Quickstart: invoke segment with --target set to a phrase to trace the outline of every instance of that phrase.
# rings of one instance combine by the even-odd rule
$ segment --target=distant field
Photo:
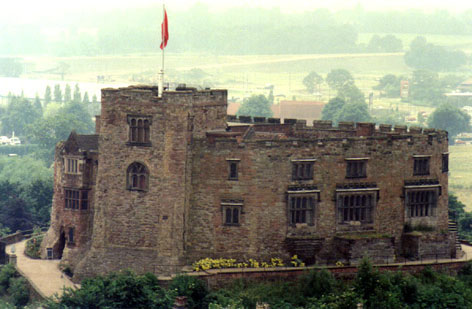
[[[472,151],[472,145],[455,145],[449,147],[450,155],[449,191],[454,192],[458,196],[460,201],[467,205],[468,211],[472,211],[472,159],[471,155]]]

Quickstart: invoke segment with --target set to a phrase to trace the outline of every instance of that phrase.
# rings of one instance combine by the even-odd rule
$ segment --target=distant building
[[[75,280],[122,269],[163,274],[174,273],[202,258],[269,259],[276,256],[288,260],[296,253],[307,264],[341,262],[354,265],[364,256],[370,256],[374,262],[394,262],[403,258],[450,258],[456,255],[456,231],[448,229],[448,137],[446,131],[399,126],[341,122],[336,128],[328,121],[316,120],[307,126],[306,120],[227,116],[227,90],[184,89],[165,91],[160,98],[156,86],[132,86],[124,88],[102,90],[101,117],[97,119],[96,135],[71,134],[67,141],[57,143],[54,165],[54,193],[50,227],[42,243],[42,258],[59,258],[73,270]],[[276,117],[297,116],[312,119],[320,118],[323,103],[282,102]]]
[[[311,123],[315,120],[321,120],[322,111],[326,103],[322,102],[314,101],[295,101],[283,100],[276,104],[271,106],[274,118],[283,118],[306,119],[307,123]]]

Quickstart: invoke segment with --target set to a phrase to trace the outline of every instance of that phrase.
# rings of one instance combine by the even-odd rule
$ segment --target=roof
[[[98,141],[99,135],[95,134],[91,135],[77,135],[77,143],[80,149],[87,150],[98,150]]]
[[[74,131],[73,130],[69,136],[69,137],[65,143],[65,147],[66,151],[70,153],[80,151],[85,151],[98,150],[98,137],[100,136],[95,134],[91,135],[80,135],[78,134]]]

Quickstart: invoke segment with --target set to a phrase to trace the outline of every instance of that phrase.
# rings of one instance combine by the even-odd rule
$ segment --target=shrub
[[[11,302],[17,306],[25,306],[29,301],[30,294],[26,279],[20,277],[18,278],[12,278],[10,281],[10,286],[8,290],[9,295],[10,295]]]
[[[208,294],[208,290],[206,286],[203,281],[197,278],[183,275],[179,275],[174,278],[171,282],[168,289],[176,292],[177,296],[187,296],[187,304],[188,308],[207,308],[208,306],[207,300],[205,299]]]
[[[15,269],[11,264],[7,264],[7,265],[2,266],[0,270],[0,294],[5,294],[10,286],[10,282],[11,278],[17,277],[17,273]]]
[[[25,252],[23,253],[29,257],[35,259],[39,259],[41,253],[40,248],[41,250],[41,244],[44,236],[40,235],[42,236],[36,236],[30,239],[26,242]]]
[[[302,290],[305,297],[313,297],[320,298],[324,295],[327,295],[335,292],[337,284],[336,280],[330,272],[325,269],[319,271],[311,270],[309,274],[302,277],[300,281],[300,289]]]

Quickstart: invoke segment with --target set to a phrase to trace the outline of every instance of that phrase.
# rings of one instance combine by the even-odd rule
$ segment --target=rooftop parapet
[[[396,125],[394,127],[394,131],[397,133],[403,134],[401,133],[407,133],[407,126],[403,125]]]
[[[392,131],[392,125],[388,124],[379,124],[379,131],[381,132],[388,133]]]
[[[355,123],[353,122],[339,122],[338,124],[338,128],[342,130],[355,130]]]
[[[333,127],[332,121],[330,120],[314,120],[313,123],[313,127],[317,129],[332,129]]]
[[[412,134],[421,134],[423,130],[423,128],[414,126],[410,126],[409,128],[409,132]]]
[[[375,130],[375,123],[359,122],[356,125],[357,132],[357,136],[371,136],[374,134]]]

